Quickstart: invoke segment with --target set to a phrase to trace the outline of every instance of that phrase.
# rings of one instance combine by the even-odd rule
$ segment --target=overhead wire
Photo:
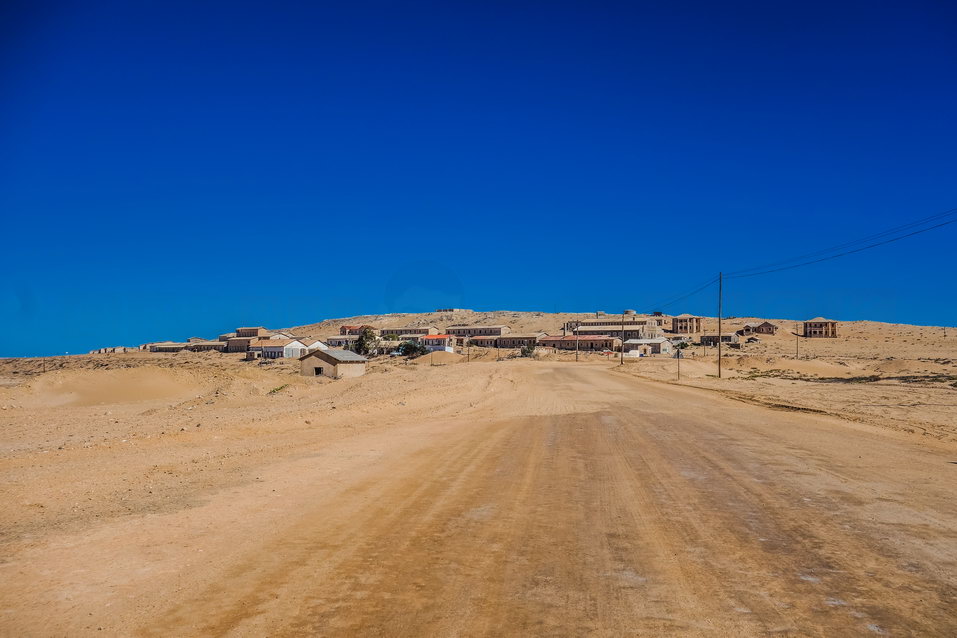
[[[739,271],[747,274],[732,274],[726,275],[726,278],[745,278],[793,269],[838,258],[843,256],[860,252],[873,248],[891,243],[936,229],[957,222],[957,219],[952,219],[932,226],[861,247],[812,260],[790,265],[764,270],[757,272]]]
[[[955,223],[957,219],[957,207],[948,210],[854,240],[773,263],[739,270],[713,277],[690,291],[668,301],[650,307],[649,312],[659,311],[686,299],[717,283],[719,278],[730,279],[744,278],[784,271],[827,261],[892,243]],[[918,229],[904,234],[899,233],[914,228]],[[933,222],[938,222],[926,227],[920,228]],[[835,251],[841,251],[834,254],[827,254]]]
[[[834,251],[838,251],[902,232],[909,229],[925,225],[937,220],[957,215],[957,207],[871,235],[827,248],[800,255],[784,260],[727,273],[726,277],[735,277],[752,276],[745,273],[759,270],[764,272],[755,274],[763,274],[777,271],[776,267],[785,265],[793,262],[823,255]],[[874,247],[898,240],[894,239],[887,241],[875,243],[862,249],[850,250],[818,260],[807,261],[789,267],[796,267],[813,263]],[[922,230],[906,234],[899,237],[900,239],[919,234],[953,222],[949,221],[944,223],[934,225]]]
[[[664,303],[654,305],[650,309],[651,312],[662,310],[667,307],[694,295],[714,284],[718,282],[718,277],[714,276],[706,282],[698,286],[689,292],[685,293],[678,297]]]

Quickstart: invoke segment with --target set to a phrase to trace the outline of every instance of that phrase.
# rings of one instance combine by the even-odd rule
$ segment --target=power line
[[[723,275],[724,279],[745,278],[789,270],[830,260],[892,243],[955,223],[957,219],[957,207],[874,234],[848,242],[781,261],[736,271]],[[717,283],[722,276],[715,276],[690,291],[663,303],[652,306],[648,312],[661,310],[686,299]],[[913,228],[918,229],[901,235],[899,233]],[[924,228],[919,228],[935,221],[939,222]],[[835,254],[827,254],[837,250],[842,251]],[[867,245],[860,246],[863,242]]]
[[[829,260],[888,244],[957,222],[957,219],[952,219],[935,225],[896,237],[832,255],[787,266],[732,276],[727,276],[730,278],[745,278],[788,270]]]
[[[684,294],[665,303],[657,304],[650,308],[651,311],[656,311],[661,310],[676,303],[694,295],[712,285],[718,281],[718,277],[716,275],[703,284],[697,287],[689,292]]]
[[[797,264],[778,269],[775,268],[798,261],[853,247],[863,243],[869,242],[902,232],[909,229],[925,225],[934,221],[957,214],[957,207],[952,209],[874,234],[841,244],[784,260],[728,273],[726,278],[752,276],[751,271],[763,271],[753,273],[753,275],[762,274],[810,264],[881,245],[940,227],[951,223],[951,221],[935,225],[919,231],[910,233],[888,241],[878,242],[864,248],[853,250],[848,250],[839,254]]]

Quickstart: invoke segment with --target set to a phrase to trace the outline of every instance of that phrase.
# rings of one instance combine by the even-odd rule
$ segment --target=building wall
[[[445,350],[452,351],[455,343],[455,338],[453,337],[443,339],[439,339],[424,337],[419,340],[425,347],[431,350]]]
[[[352,378],[362,376],[365,374],[366,363],[330,363],[323,360],[318,357],[309,357],[304,359],[300,360],[300,374],[303,376],[317,376],[316,372],[316,368],[322,368],[321,376],[333,378]]]
[[[703,335],[700,340],[703,345],[716,345],[718,340],[718,335]],[[721,339],[722,343],[739,343],[738,335],[731,333],[733,334],[724,334]]]
[[[578,320],[566,322],[564,326],[566,330],[573,330],[578,327],[591,327],[616,326],[621,327],[622,323],[622,319],[606,318],[608,319],[590,320]],[[649,323],[653,323],[660,325],[662,320],[655,318],[646,318],[638,319],[626,317],[624,324],[626,328],[643,326]]]
[[[283,356],[287,358],[297,358],[306,354],[307,350],[306,346],[300,342],[295,342],[284,347],[283,352]]]
[[[649,338],[645,325],[626,325],[623,335],[620,325],[617,330],[614,326],[609,326],[603,329],[599,327],[588,327],[584,326],[575,329],[572,333],[584,336],[594,335],[597,336],[604,335],[613,336],[617,338],[625,338],[623,340]]]
[[[366,363],[341,363],[336,366],[336,375],[340,378],[352,378],[362,376],[364,375],[366,367]]]
[[[335,336],[325,339],[325,342],[330,346],[334,348],[349,348],[355,343],[356,339],[342,339],[340,334],[339,338]]]
[[[625,344],[626,352],[638,350],[646,354],[673,354],[673,345],[668,341],[664,341],[659,343],[631,344]]]
[[[237,337],[256,337],[267,334],[267,330],[263,328],[249,328],[245,329],[237,329],[236,334]]]
[[[403,327],[399,328],[384,328],[380,330],[383,335],[388,334],[404,335],[409,334],[424,335],[435,334],[439,334],[438,328],[433,327]]]
[[[217,344],[197,343],[193,343],[186,348],[192,351],[208,351],[213,350],[221,352],[225,351],[226,343],[220,342],[215,343]]]
[[[484,326],[463,326],[459,327],[448,327],[445,333],[458,336],[500,335],[506,334],[511,330],[506,326],[494,327]]]
[[[617,339],[589,340],[579,340],[577,349],[581,351],[592,351],[615,350],[619,348],[621,342]],[[550,347],[558,349],[571,350],[576,350],[576,341],[572,339],[557,341],[541,341],[540,345],[544,347]]]
[[[539,337],[516,337],[505,336],[497,338],[497,346],[503,348],[520,348],[528,345],[537,343]]]

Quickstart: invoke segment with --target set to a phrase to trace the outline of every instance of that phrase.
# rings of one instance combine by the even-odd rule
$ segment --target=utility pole
[[[622,326],[621,335],[620,358],[620,365],[624,366],[624,354],[625,332],[625,314],[626,313],[622,312]]]
[[[471,340],[469,339],[467,343],[467,363],[471,363],[470,362]]]
[[[796,334],[795,333],[796,339],[796,345],[795,358],[799,360],[799,347],[800,335]]]
[[[722,305],[723,283],[723,273],[719,272],[718,285],[718,378],[722,378],[722,363],[721,359],[722,353]]]
[[[576,338],[575,358],[576,362],[579,361],[579,335],[577,331],[577,329],[574,330]]]
[[[679,349],[676,354],[677,362],[677,381],[681,382],[680,381],[680,363],[682,356],[682,351]]]

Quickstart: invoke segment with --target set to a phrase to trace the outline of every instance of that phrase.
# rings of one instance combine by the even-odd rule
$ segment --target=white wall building
[[[288,340],[262,339],[250,344],[249,351],[256,353],[261,357],[266,359],[289,358],[297,358],[306,354],[308,350],[307,346],[298,340]]]

